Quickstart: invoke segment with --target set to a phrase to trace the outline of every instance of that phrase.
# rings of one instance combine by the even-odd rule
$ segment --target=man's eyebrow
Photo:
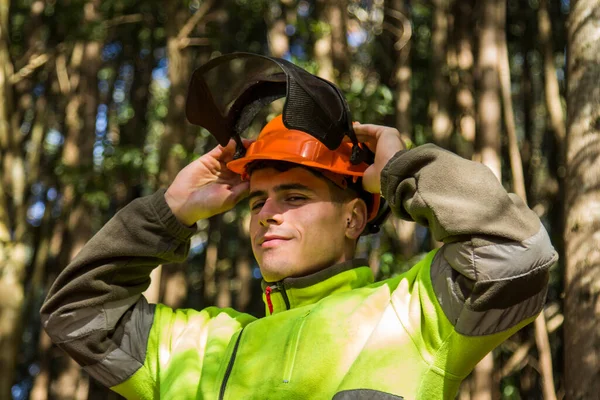
[[[280,192],[290,190],[295,190],[308,191],[314,193],[314,190],[307,186],[299,183],[288,183],[275,186],[273,190],[276,192]],[[267,192],[263,190],[258,190],[254,191],[251,191],[246,200],[249,202],[254,198],[263,196],[267,196]]]
[[[256,191],[251,191],[246,200],[250,203],[252,199],[257,197],[266,196],[267,192],[262,190],[258,190]]]

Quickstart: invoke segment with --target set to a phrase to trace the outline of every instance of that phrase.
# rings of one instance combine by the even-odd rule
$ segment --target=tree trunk
[[[342,19],[346,15],[339,10],[341,2],[333,1],[318,0],[316,8],[317,19],[320,28],[319,37],[315,40],[314,49],[315,60],[319,68],[317,75],[331,82],[335,82],[339,76],[340,70],[336,71],[343,59],[335,59],[339,54],[339,47],[343,45],[339,40],[339,30],[345,25]],[[343,39],[345,44],[346,38],[344,33]],[[334,33],[337,29],[338,33]]]
[[[35,161],[40,152],[37,144],[43,134],[39,127],[40,120],[37,120],[32,133],[19,128],[24,111],[34,109],[33,98],[30,93],[31,83],[21,81],[22,96],[17,96],[15,89],[14,65],[9,52],[9,39],[10,1],[0,0],[0,227],[0,372],[0,398],[12,398],[11,389],[14,382],[23,324],[23,307],[25,299],[24,283],[26,268],[32,260],[29,254],[33,241],[31,225],[26,222],[26,214],[29,195],[28,184],[30,171],[26,161]],[[35,142],[29,139],[27,144],[31,144],[31,151],[27,154],[25,143],[30,136],[34,136]]]
[[[246,237],[240,237],[240,247],[236,261],[235,267],[236,269],[236,291],[237,293],[235,301],[235,309],[245,313],[248,308],[251,298],[251,282],[252,278],[251,257],[251,250],[247,244],[246,244],[250,239]]]
[[[510,162],[513,182],[512,182],[513,191],[527,203],[527,196],[523,173],[523,166],[518,145],[511,92],[511,82],[508,51],[505,34],[501,34],[498,41],[499,53],[499,66],[501,90],[502,94],[505,125],[507,132]],[[539,355],[539,366],[545,400],[555,400],[556,398],[552,365],[552,359],[544,313],[541,313],[536,319],[534,326],[536,342]],[[499,5],[501,11],[500,16],[501,30],[504,31],[506,18],[506,3]]]
[[[164,135],[161,141],[159,181],[161,185],[168,185],[186,163],[187,152],[193,149],[194,136],[191,132],[185,116],[185,104],[188,82],[190,75],[190,53],[180,46],[179,30],[184,26],[189,15],[188,9],[182,7],[176,2],[169,2],[166,11],[167,15],[165,28],[167,37],[168,77],[170,82],[168,112],[166,118]]]
[[[432,126],[433,139],[435,143],[444,148],[449,148],[453,125],[449,109],[449,102],[451,89],[448,74],[447,51],[448,53],[448,38],[449,30],[448,21],[450,17],[449,9],[450,5],[450,0],[433,0],[433,21],[431,43],[432,48],[431,55],[431,67],[433,83],[432,97],[429,104],[429,115],[431,120]]]
[[[498,63],[499,59],[498,40],[499,36],[505,33],[500,29],[499,14],[499,8],[503,5],[494,0],[484,0],[479,3],[479,41],[478,66],[479,92],[478,107],[479,129],[476,138],[476,150],[475,159],[489,167],[501,182],[500,141],[500,129],[501,107],[499,92],[499,80]],[[475,368],[472,398],[476,400],[492,399],[495,388],[493,375],[494,365],[493,353],[489,353]]]
[[[500,12],[499,16],[498,55],[498,62],[499,77],[504,115],[504,123],[507,133],[509,156],[513,183],[512,187],[515,192],[523,201],[527,202],[527,197],[523,175],[522,161],[518,144],[511,91],[511,82],[509,56],[507,47],[505,31],[506,11],[506,3],[501,2],[498,7]]]
[[[327,1],[328,5],[327,10],[327,16],[331,29],[331,35],[333,58],[333,65],[336,71],[338,78],[349,72],[350,61],[347,40],[347,16],[348,0],[336,0],[334,1]]]
[[[559,87],[554,60],[554,52],[552,42],[552,31],[551,20],[548,9],[548,0],[540,0],[538,15],[538,26],[540,42],[542,50],[544,69],[544,76],[545,88],[544,92],[546,105],[551,127],[556,139],[558,149],[564,149],[564,144],[566,133],[565,122],[563,112]],[[564,159],[560,159],[559,168],[563,167]]]
[[[561,232],[561,234],[553,235],[554,246],[560,255],[564,255],[564,244],[561,236],[564,231],[565,195],[565,162],[566,146],[565,139],[566,135],[565,118],[554,59],[554,53],[552,41],[552,24],[548,8],[548,0],[541,0],[538,12],[538,23],[539,39],[543,57],[544,73],[544,93],[547,115],[546,123],[553,133],[553,146],[548,158],[549,168],[556,182],[556,192],[550,194],[548,215],[554,232]]]
[[[476,120],[474,78],[473,79],[474,61],[474,56],[473,52],[474,42],[474,33],[472,27],[474,20],[473,14],[474,6],[474,0],[464,0],[460,1],[455,1],[453,5],[454,23],[454,41],[456,50],[456,64],[458,76],[458,82],[456,90],[457,120],[458,129],[462,140],[460,141],[461,145],[456,148],[457,153],[466,158],[471,158],[473,155],[476,132]]]
[[[565,343],[564,349],[566,397],[573,400],[595,398],[600,392],[600,381],[598,373],[600,369],[600,331],[597,323],[600,319],[600,165],[600,86],[600,41],[597,36],[600,23],[600,4],[595,0],[576,0],[571,2],[571,10],[568,23],[568,79],[567,104],[569,109],[567,127],[565,226],[564,236],[565,246]]]
[[[399,131],[401,135],[408,138],[412,138],[411,101],[412,97],[410,84],[412,73],[410,64],[411,46],[410,39],[412,35],[412,30],[410,18],[410,12],[404,0],[389,0],[386,5],[385,14],[385,20],[393,29],[393,33],[399,32],[393,36],[394,43],[390,50],[396,53],[394,70],[392,72],[392,80],[391,84],[395,86],[396,96],[395,113],[396,111],[396,127]]]
[[[480,11],[479,21],[480,25],[479,36],[478,72],[479,86],[478,107],[479,129],[476,140],[476,160],[482,162],[492,170],[499,180],[501,180],[500,141],[500,129],[501,107],[499,94],[498,63],[498,36],[505,33],[499,31],[498,10],[498,2],[494,0],[484,0],[479,3]]]
[[[150,93],[150,87],[152,80],[152,70],[155,62],[152,52],[155,44],[151,34],[148,43],[143,43],[139,36],[143,29],[155,30],[156,22],[154,16],[149,16],[144,19],[145,23],[131,32],[136,39],[133,44],[124,44],[123,56],[134,65],[133,80],[131,84],[130,100],[134,115],[120,128],[118,137],[113,144],[125,151],[143,151],[148,132],[148,119],[146,115]],[[115,201],[115,209],[118,210],[128,204],[134,199],[142,195],[142,188],[146,178],[141,168],[137,167],[131,168],[130,164],[119,169],[113,194]],[[146,54],[142,50],[148,50]]]
[[[525,26],[523,36],[521,51],[524,57],[520,84],[521,88],[520,92],[523,112],[523,123],[524,137],[521,152],[524,169],[525,188],[529,188],[528,195],[530,203],[533,207],[538,203],[539,199],[538,191],[534,185],[535,179],[534,179],[536,168],[534,165],[534,141],[533,116],[535,115],[534,88],[530,58],[526,56],[532,51],[533,43],[531,29],[526,19],[523,23]]]
[[[289,53],[289,39],[286,31],[285,6],[283,5],[272,1],[266,12],[267,37],[270,53],[273,57],[282,58]]]
[[[493,353],[488,353],[477,365],[473,372],[473,377],[471,397],[472,400],[492,400],[493,384],[493,374],[494,364]]]
[[[413,135],[412,130],[411,105],[412,94],[410,85],[412,70],[410,65],[412,28],[410,18],[410,9],[404,0],[388,0],[385,5],[384,16],[384,26],[390,30],[391,42],[386,48],[395,54],[395,64],[392,72],[390,82],[396,93],[395,112],[395,126],[404,138],[412,139]],[[402,255],[406,261],[417,253],[417,243],[415,233],[415,223],[398,219],[392,216],[393,223],[399,242]]]
[[[185,103],[187,92],[187,86],[190,75],[191,59],[189,51],[182,44],[182,39],[186,38],[191,31],[189,11],[177,2],[169,2],[166,7],[166,19],[165,28],[167,39],[168,77],[170,82],[168,108],[165,124],[165,130],[161,141],[159,155],[159,171],[158,178],[159,186],[166,187],[170,184],[177,174],[186,165],[188,154],[193,148],[195,136],[191,132],[190,127],[185,116]],[[162,301],[165,289],[178,291],[177,296],[169,294],[171,300],[179,296],[181,291],[187,292],[187,287],[182,287],[175,271],[182,269],[177,265],[163,265],[160,270],[160,275],[156,272],[151,275],[151,284],[147,293],[160,292],[158,301]],[[176,279],[171,282],[162,282],[166,278]],[[182,36],[184,28],[189,32]]]
[[[65,111],[65,125],[66,131],[62,159],[65,168],[73,174],[63,189],[62,219],[66,220],[61,249],[62,268],[77,255],[93,234],[92,223],[94,212],[93,206],[83,198],[89,187],[86,181],[73,178],[92,174],[96,119],[98,103],[98,73],[102,65],[101,53],[103,42],[98,38],[80,39],[74,44],[69,67],[69,98]],[[71,399],[76,398],[83,385],[87,385],[87,381],[80,381],[81,373],[79,366],[69,356],[61,355],[62,360],[61,367],[49,386],[56,399]],[[101,19],[100,8],[100,0],[90,0],[84,6],[84,20],[86,24],[95,24]]]
[[[215,302],[218,290],[216,282],[217,268],[221,237],[222,219],[222,215],[215,215],[209,219],[208,236],[205,256],[204,273],[204,299],[209,304],[215,304]]]
[[[10,1],[2,0],[0,4],[0,158],[1,165],[5,172],[1,178],[0,185],[0,261],[2,265],[3,275],[0,281],[0,334],[0,370],[4,371],[0,379],[0,398],[12,398],[11,387],[13,383],[17,344],[18,343],[13,326],[19,312],[23,294],[22,290],[18,291],[18,280],[16,274],[19,268],[12,259],[12,239],[11,235],[12,225],[9,217],[8,198],[9,193],[5,191],[5,173],[10,171],[9,154],[10,142],[17,136],[11,125],[11,119],[13,112],[13,86],[8,82],[13,72],[13,65],[9,51],[9,11]],[[4,276],[4,271],[9,271],[8,276]]]
[[[536,346],[538,350],[539,366],[540,373],[542,380],[542,385],[544,396],[544,400],[557,400],[556,391],[554,385],[554,374],[552,364],[552,359],[551,350],[545,316],[543,312],[536,318],[534,325]]]

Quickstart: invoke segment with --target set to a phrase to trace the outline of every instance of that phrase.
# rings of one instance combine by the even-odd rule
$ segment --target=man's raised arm
[[[142,294],[150,284],[150,271],[161,263],[185,261],[189,247],[189,238],[196,230],[181,224],[172,213],[164,199],[164,189],[151,196],[137,199],[121,210],[92,238],[75,258],[62,272],[54,283],[41,310],[43,326],[54,342],[78,362],[91,375],[108,387],[114,386],[133,374],[142,364],[146,355],[147,337],[152,324],[155,305],[148,304]]]
[[[189,248],[189,239],[196,230],[194,222],[231,209],[247,192],[248,184],[226,168],[226,163],[232,158],[236,143],[232,141],[227,147],[219,146],[191,163],[180,172],[167,191],[160,190],[153,195],[135,200],[115,215],[85,246],[72,262],[63,270],[54,283],[41,310],[43,326],[53,341],[105,386],[113,387],[125,381],[143,366],[146,355],[150,331],[154,321],[156,306],[148,304],[142,294],[150,284],[150,271],[161,263],[181,262],[186,259]],[[154,376],[149,372],[134,397],[150,398],[154,396]],[[207,319],[213,314],[206,312]]]
[[[431,268],[431,279],[438,300],[448,318],[459,333],[471,336],[488,335],[506,330],[539,313],[545,301],[549,267],[558,259],[547,233],[536,214],[516,195],[507,193],[493,173],[485,165],[464,159],[429,143],[411,150],[397,153],[387,164],[381,175],[381,190],[396,215],[429,227],[435,239],[445,243],[434,259]]]

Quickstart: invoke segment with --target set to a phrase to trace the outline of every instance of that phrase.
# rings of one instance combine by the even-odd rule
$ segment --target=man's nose
[[[259,223],[263,226],[267,226],[271,224],[280,224],[282,221],[282,211],[279,206],[278,202],[273,199],[267,199],[261,208],[259,215]]]

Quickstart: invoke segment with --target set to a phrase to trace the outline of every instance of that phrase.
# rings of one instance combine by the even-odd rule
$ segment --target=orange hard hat
[[[285,127],[281,114],[271,120],[261,131],[256,141],[250,144],[244,157],[228,162],[227,167],[233,172],[242,175],[243,179],[248,179],[246,168],[251,162],[259,160],[272,160],[289,162],[316,169],[337,185],[345,189],[348,185],[346,180],[349,176],[354,181],[362,176],[369,165],[363,162],[355,166],[350,160],[352,153],[352,143],[343,142],[336,150],[330,150],[316,138],[309,134],[298,130],[289,129]],[[373,201],[369,203],[368,221],[374,219],[378,213],[380,202],[380,194],[373,194]]]

